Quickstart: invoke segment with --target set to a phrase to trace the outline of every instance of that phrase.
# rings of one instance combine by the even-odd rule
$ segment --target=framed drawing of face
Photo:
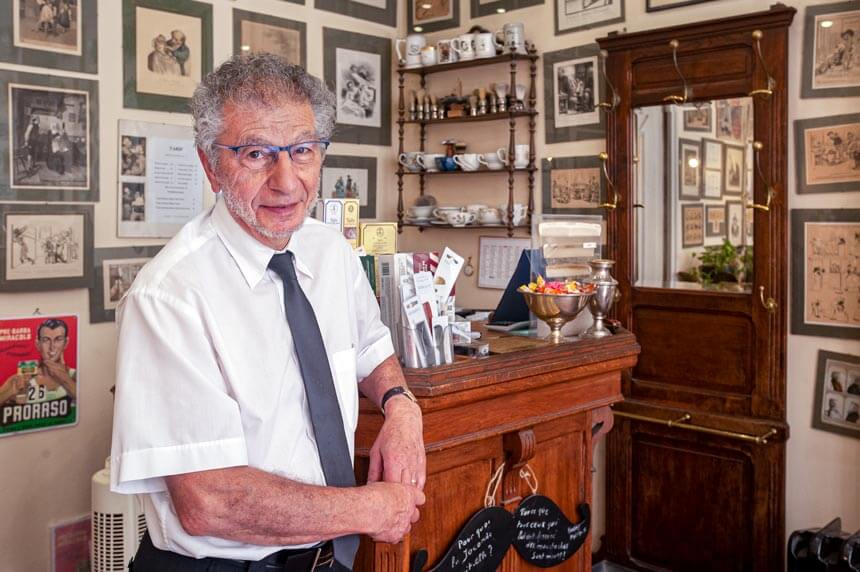
[[[833,337],[860,340],[860,253],[860,209],[791,209],[792,287],[791,334]]]
[[[315,0],[314,5],[316,9],[329,11],[393,27],[397,27],[397,0]]]
[[[324,78],[328,86],[334,89],[337,99],[337,126],[332,140],[359,144],[389,145],[391,141],[390,69],[392,48],[390,39],[329,28],[323,28],[324,55]]]
[[[679,149],[678,153],[679,169],[679,200],[696,200],[701,198],[702,178],[701,142],[687,139],[679,139]]]
[[[860,356],[819,350],[816,379],[812,426],[818,429],[832,432],[860,439]]]
[[[802,98],[860,96],[860,67],[857,63],[858,43],[860,39],[860,8],[853,2],[838,3],[806,7],[805,18],[801,94]]]
[[[460,0],[406,0],[407,10],[407,32],[432,32],[459,27],[460,23],[459,13],[460,5]]]
[[[682,248],[689,248],[703,246],[705,233],[704,209],[702,204],[681,204],[682,214]]]
[[[147,261],[152,259],[160,250],[162,245],[152,246],[105,248],[98,248],[94,250],[94,274],[93,287],[89,291],[90,323],[110,322],[115,320],[115,312],[118,302],[131,286],[132,282]]]
[[[0,0],[0,61],[30,66],[52,68],[94,74],[98,73],[97,56],[97,0],[61,0],[50,2],[38,0]]]
[[[797,193],[847,192],[860,190],[860,114],[847,114],[794,121],[797,177]]]
[[[98,89],[95,81],[0,70],[0,109],[9,127],[7,137],[0,137],[0,200],[62,202],[66,201],[95,202],[99,200],[97,135],[98,131]]]
[[[299,65],[306,68],[307,54],[306,23],[276,17],[259,13],[233,9],[233,54],[268,52],[278,55],[290,64]]]
[[[123,37],[124,107],[188,113],[189,100],[195,88],[204,76],[212,70],[212,5],[191,0],[123,0]]]
[[[323,165],[321,180],[321,198],[355,198],[359,199],[360,210],[359,215],[361,219],[376,219],[377,178],[377,159],[373,157],[365,157],[334,155],[326,155]]]
[[[624,0],[553,0],[555,11],[555,36],[585,29],[617,23],[624,21]]]
[[[93,232],[93,207],[82,205],[22,205],[0,204],[0,230],[3,234],[0,255],[0,290],[8,292],[27,291],[41,291],[90,287],[92,278]]]
[[[592,44],[585,46],[570,48],[544,54],[544,72],[545,132],[546,143],[553,143],[602,138],[604,134],[605,120],[597,105],[601,101],[602,85],[597,44]]]
[[[605,186],[599,158],[595,156],[583,156],[581,157],[555,157],[551,160],[543,159],[542,164],[542,214],[600,214],[599,205],[605,193]]]

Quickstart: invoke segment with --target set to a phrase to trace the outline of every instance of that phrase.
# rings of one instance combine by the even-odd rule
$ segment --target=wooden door
[[[607,452],[607,529],[605,543],[609,559],[638,569],[707,571],[782,570],[784,546],[785,443],[789,433],[785,420],[786,270],[787,31],[796,10],[779,5],[766,12],[639,33],[611,36],[597,41],[608,54],[606,71],[622,102],[607,114],[607,147],[609,172],[620,195],[618,207],[607,215],[611,255],[618,262],[616,271],[621,297],[615,315],[636,335],[641,347],[639,363],[623,380],[624,403],[617,405],[615,429],[610,433]],[[673,272],[664,272],[666,280],[642,280],[642,242],[655,239],[643,222],[654,205],[644,201],[635,181],[641,170],[637,108],[664,104],[670,97],[683,98],[685,81],[687,102],[720,106],[726,98],[750,97],[754,121],[747,144],[761,143],[760,152],[748,151],[754,183],[741,208],[754,215],[752,238],[753,277],[744,288],[724,289],[675,284]],[[667,231],[656,242],[667,248],[688,239],[685,226],[676,237]],[[768,85],[767,74],[776,82],[772,95],[749,94]],[[754,31],[760,31],[761,60],[757,53]],[[674,162],[663,170],[667,178],[674,177]],[[676,65],[670,41],[677,40]],[[677,184],[687,179],[682,165]],[[702,197],[702,213],[712,201]],[[765,208],[744,208],[752,201]],[[695,216],[696,200],[685,199],[692,207]],[[666,221],[674,211],[664,207]]]

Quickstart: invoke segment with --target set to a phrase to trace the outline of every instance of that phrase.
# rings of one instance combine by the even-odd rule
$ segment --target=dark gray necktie
[[[327,486],[352,487],[356,484],[342,417],[324,343],[313,308],[298,283],[293,260],[293,253],[289,252],[273,255],[268,267],[278,274],[283,282],[286,317],[291,331],[297,357],[305,388],[316,442]],[[335,558],[341,564],[351,569],[360,542],[357,534],[334,539]]]

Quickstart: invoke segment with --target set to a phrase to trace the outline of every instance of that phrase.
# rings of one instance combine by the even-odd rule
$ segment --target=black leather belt
[[[236,564],[238,570],[267,570],[300,571],[311,571],[329,568],[334,564],[333,542],[329,541],[320,546],[305,549],[281,550],[257,561],[229,560],[228,561]],[[226,560],[213,558],[210,560]]]

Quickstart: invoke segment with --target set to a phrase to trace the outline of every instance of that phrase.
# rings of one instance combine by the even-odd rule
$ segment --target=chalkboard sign
[[[428,572],[496,572],[512,542],[514,530],[513,517],[508,511],[500,507],[486,507],[475,513],[461,530],[449,548],[443,559]]]
[[[514,517],[515,536],[513,540],[514,546],[523,559],[536,566],[546,568],[558,565],[572,557],[583,544],[588,534],[590,526],[590,506],[586,503],[581,504],[576,508],[581,521],[575,524],[571,523],[558,506],[548,497],[541,495],[531,495],[522,501],[517,510]]]

